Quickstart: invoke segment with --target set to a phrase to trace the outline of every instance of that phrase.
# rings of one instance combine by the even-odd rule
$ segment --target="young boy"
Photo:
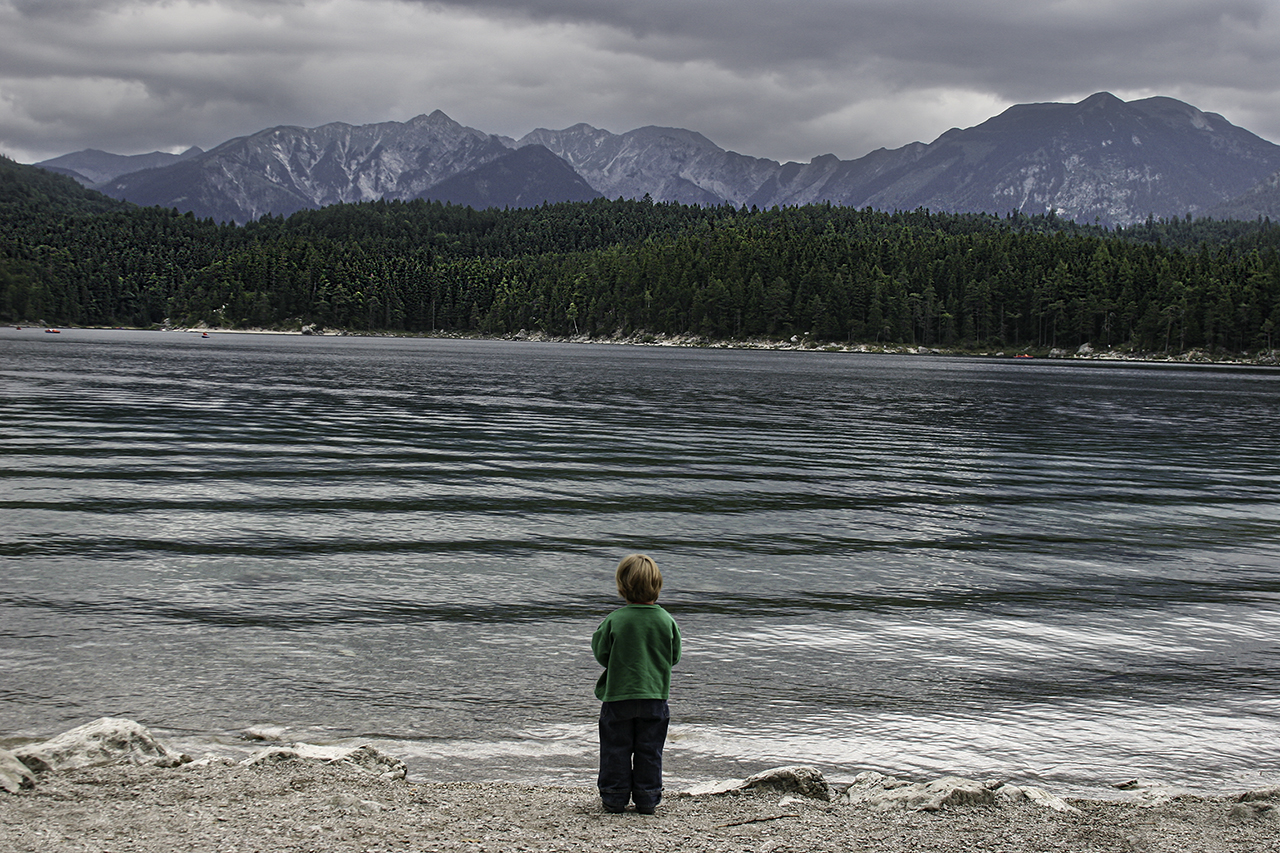
[[[598,782],[603,808],[610,813],[622,813],[632,800],[638,813],[654,814],[662,794],[662,754],[669,723],[669,698],[671,669],[681,658],[681,637],[674,619],[656,603],[662,586],[662,576],[655,562],[645,555],[633,554],[622,559],[615,574],[618,593],[629,603],[611,613],[592,635],[592,652],[605,671],[596,684],[595,695],[603,702],[599,721],[600,763]]]

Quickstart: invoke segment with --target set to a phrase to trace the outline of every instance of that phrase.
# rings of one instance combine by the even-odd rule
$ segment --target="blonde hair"
[[[656,601],[661,590],[663,581],[661,573],[655,561],[643,554],[632,554],[622,559],[617,568],[615,575],[616,584],[620,596],[630,603],[644,603]]]

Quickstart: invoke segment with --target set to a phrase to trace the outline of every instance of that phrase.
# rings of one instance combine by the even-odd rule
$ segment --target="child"
[[[595,695],[603,702],[599,721],[600,763],[598,786],[605,811],[621,814],[631,800],[640,814],[654,814],[662,793],[662,753],[669,722],[669,697],[671,669],[681,657],[681,637],[674,619],[655,603],[662,587],[662,576],[655,562],[645,555],[633,554],[621,560],[615,576],[618,593],[629,603],[611,613],[592,635],[593,656],[605,669],[596,686]]]

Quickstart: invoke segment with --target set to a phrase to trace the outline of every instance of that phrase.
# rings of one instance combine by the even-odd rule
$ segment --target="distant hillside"
[[[571,201],[589,201],[602,196],[563,160],[541,145],[528,145],[469,171],[444,180],[423,193],[422,197],[471,207],[478,210],[490,208],[529,208],[548,202]]]
[[[105,198],[60,175],[0,161],[0,321],[21,324],[167,326],[298,329],[308,326],[358,331],[653,339],[657,336],[780,341],[866,350],[943,347],[994,353],[1099,351],[1187,353],[1189,358],[1239,358],[1274,364],[1280,301],[1280,225],[1170,218],[1112,231],[1051,216],[884,212],[830,204],[758,209],[605,199],[544,205],[534,200],[573,174],[552,152],[530,146],[469,170],[474,181],[453,183],[484,210],[422,199],[335,205],[229,226],[160,206],[138,207]],[[507,175],[545,175],[548,183],[526,182],[522,208],[497,209],[486,180],[504,181]]]
[[[133,206],[85,188],[71,178],[0,156],[0,316],[9,321],[63,321],[62,300],[32,298],[51,294],[50,288],[68,290],[85,282],[87,277],[80,276],[73,284],[65,275],[74,248],[68,242],[87,243],[93,239],[84,226],[104,214],[132,211]]]
[[[1206,214],[1216,219],[1253,220],[1259,218],[1269,218],[1280,223],[1280,172],[1278,172],[1228,203],[1210,209]]]
[[[224,159],[207,155],[170,166],[127,174],[101,185],[101,191],[113,197],[127,200],[141,206],[156,206],[193,212],[198,218],[211,218],[219,222],[248,222],[264,214],[288,215],[294,212],[320,206],[295,187],[275,179],[273,175],[258,164],[248,167],[239,166],[234,157]]]
[[[45,169],[67,175],[88,187],[107,182],[121,175],[153,168],[158,168],[178,163],[204,152],[198,147],[192,147],[181,154],[175,155],[162,152],[134,155],[119,155],[94,149],[88,149],[48,160],[35,164]]]
[[[19,164],[0,155],[0,210],[4,210],[7,216],[13,216],[23,209],[34,215],[47,216],[56,213],[100,213],[127,208],[133,206],[84,187],[72,178],[30,165]]]

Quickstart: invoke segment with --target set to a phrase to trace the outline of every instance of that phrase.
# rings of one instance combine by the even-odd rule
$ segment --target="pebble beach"
[[[1029,788],[1036,798],[999,796],[999,783],[938,780],[945,796],[886,799],[925,786],[921,782],[885,792],[886,779],[830,783],[812,768],[782,768],[763,785],[748,780],[667,793],[655,815],[605,813],[589,780],[578,786],[543,786],[482,782],[435,782],[406,775],[403,762],[369,747],[347,750],[301,745],[268,747],[246,761],[174,754],[131,721],[104,719],[24,752],[4,754],[10,770],[19,757],[30,772],[19,767],[0,794],[0,848],[7,853],[303,853],[389,853],[393,851],[697,851],[759,853],[782,851],[832,851],[869,853],[949,851],[1125,853],[1280,853],[1280,787],[1208,797],[1154,789],[1112,792],[1110,797],[1063,799]],[[859,800],[853,793],[875,789],[881,798]],[[966,787],[983,802],[960,796]]]
[[[699,851],[759,853],[778,851],[902,852],[947,851],[1078,851],[1082,853],[1267,853],[1280,850],[1280,824],[1273,809],[1254,808],[1230,798],[1177,797],[1152,806],[1109,800],[1070,800],[1078,812],[1063,813],[1032,804],[954,807],[935,812],[865,809],[761,791],[702,797],[668,796],[654,816],[604,813],[592,788],[379,780],[354,769],[302,763],[257,767],[211,765],[189,768],[116,766],[67,771],[42,781],[36,789],[0,797],[1,848],[12,853],[230,853],[414,851]]]

